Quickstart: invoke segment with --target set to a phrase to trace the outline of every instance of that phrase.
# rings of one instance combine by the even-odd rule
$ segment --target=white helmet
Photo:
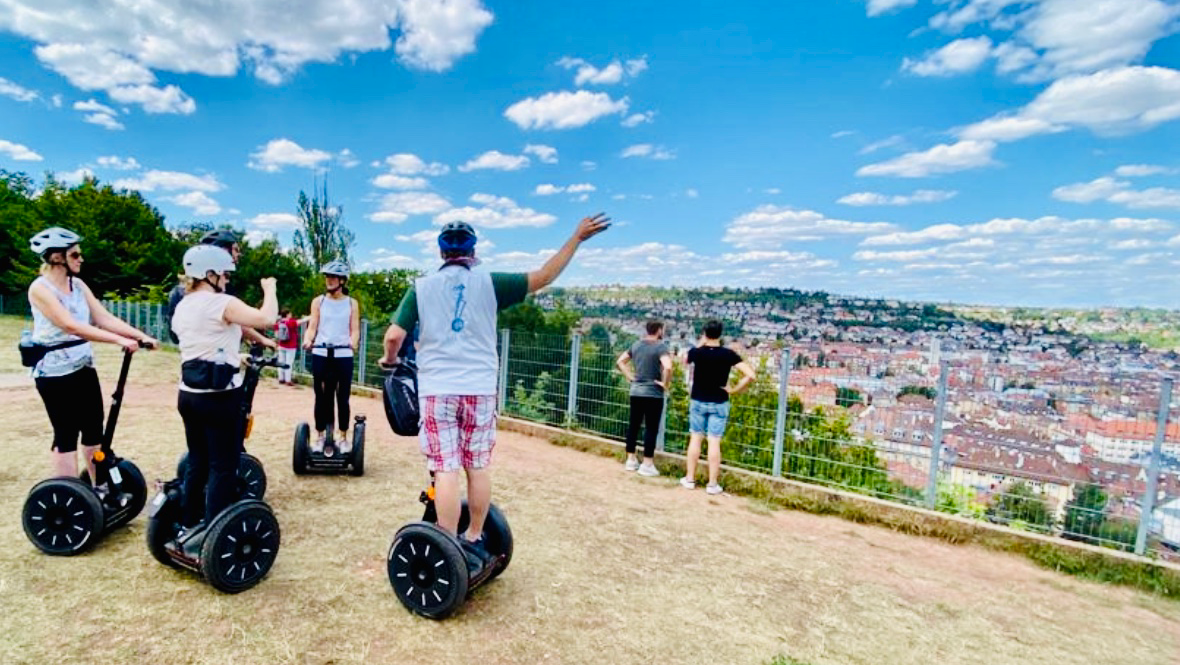
[[[43,257],[47,251],[63,250],[81,242],[82,238],[76,233],[60,227],[53,227],[39,232],[30,239],[30,249]]]
[[[350,274],[349,266],[344,261],[338,260],[333,260],[323,266],[320,271],[322,275],[327,275],[348,278]]]
[[[196,279],[205,279],[209,270],[218,273],[233,272],[235,267],[232,257],[228,251],[213,245],[196,245],[187,250],[183,258],[184,275]]]

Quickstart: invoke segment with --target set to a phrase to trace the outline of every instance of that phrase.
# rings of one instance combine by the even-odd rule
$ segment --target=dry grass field
[[[312,392],[264,381],[257,394],[255,431],[247,446],[266,464],[270,485],[267,497],[282,525],[282,549],[270,576],[257,587],[237,596],[221,595],[192,575],[160,566],[144,546],[144,515],[79,558],[51,558],[38,553],[21,532],[20,512],[26,491],[47,472],[48,422],[31,381],[21,376],[11,341],[0,352],[0,423],[6,436],[0,479],[0,663],[643,663],[898,663],[1101,663],[1172,664],[1180,662],[1180,604],[1142,592],[1055,574],[1015,556],[898,534],[884,529],[801,513],[777,511],[739,497],[682,491],[673,478],[640,479],[611,460],[503,432],[495,459],[495,494],[516,535],[515,559],[503,576],[477,592],[454,618],[439,624],[405,612],[388,585],[383,561],[395,529],[421,514],[416,498],[427,477],[413,441],[391,435],[377,401],[354,396],[353,410],[370,415],[365,477],[294,477],[290,463],[292,426],[311,415]],[[175,410],[176,355],[159,352],[136,357],[115,446],[140,466],[149,481],[169,475],[183,447],[182,426]],[[106,348],[98,355],[105,393],[112,391],[118,356]],[[0,339],[17,339],[12,319],[0,322]]]

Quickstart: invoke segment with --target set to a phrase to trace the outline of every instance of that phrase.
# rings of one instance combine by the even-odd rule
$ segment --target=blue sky
[[[85,173],[141,191],[171,222],[223,222],[290,242],[296,194],[322,177],[358,238],[352,259],[358,267],[431,267],[434,230],[449,219],[469,219],[481,232],[480,254],[493,269],[531,270],[559,246],[582,215],[604,210],[619,223],[587,246],[561,282],[795,287],[851,294],[986,304],[1176,306],[1180,257],[1180,0],[826,0],[822,2],[563,3],[487,0],[226,0],[212,9],[172,0],[83,3],[71,0],[0,0],[0,168],[79,180]]]

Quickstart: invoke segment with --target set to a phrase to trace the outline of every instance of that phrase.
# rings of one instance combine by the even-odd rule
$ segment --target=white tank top
[[[496,323],[497,302],[490,272],[451,265],[433,274],[416,280],[415,286],[420,326],[418,357],[419,367],[419,396],[458,395],[495,395],[497,386],[498,366]]]
[[[241,326],[224,321],[224,310],[235,297],[226,294],[207,291],[199,291],[185,295],[176,308],[172,320],[172,328],[178,339],[181,362],[196,359],[227,364],[236,367],[240,367]],[[244,372],[238,371],[227,390],[241,386],[244,379]],[[181,381],[179,389],[191,392],[212,392],[207,390],[198,390],[187,387]]]
[[[320,298],[319,319],[316,336],[313,344],[328,344],[350,348],[337,349],[333,352],[335,357],[352,357],[351,340],[350,330],[352,313],[352,298],[347,296],[337,300],[324,296]],[[326,357],[328,353],[326,349],[318,348],[312,348],[313,355]]]
[[[50,352],[32,369],[31,373],[34,378],[44,378],[65,376],[85,367],[93,365],[93,356],[92,345],[88,342],[84,344]],[[60,290],[49,280],[42,276],[34,280],[34,284],[44,284],[66,309],[72,319],[78,322],[90,324],[92,319],[88,303],[82,288],[81,280],[72,277],[73,289],[67,293]],[[33,319],[32,341],[39,344],[50,345],[80,339],[78,336],[67,334],[55,325],[30,300]]]

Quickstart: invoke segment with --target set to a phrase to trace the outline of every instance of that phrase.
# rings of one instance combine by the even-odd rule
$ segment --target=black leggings
[[[663,411],[664,401],[663,397],[642,397],[630,396],[630,419],[626,441],[626,450],[627,454],[635,453],[640,426],[644,424],[644,458],[653,458],[657,441]]]
[[[35,378],[36,387],[43,400],[54,431],[54,437],[50,448],[60,453],[71,453],[76,452],[80,433],[83,446],[98,446],[102,444],[104,412],[101,390],[97,374],[93,367],[85,367],[65,376]]]
[[[335,399],[340,431],[348,431],[350,416],[350,408],[349,403],[354,363],[353,357],[328,357],[312,355],[313,386],[315,398],[314,414],[316,432],[322,432],[331,427],[333,420],[333,396]]]
[[[189,456],[183,484],[183,502],[182,517],[184,525],[191,526],[204,518],[207,524],[222,511],[237,500],[237,471],[243,444],[242,403],[244,396],[243,388],[207,393],[194,393],[181,390],[178,397],[178,410],[183,420]]]

